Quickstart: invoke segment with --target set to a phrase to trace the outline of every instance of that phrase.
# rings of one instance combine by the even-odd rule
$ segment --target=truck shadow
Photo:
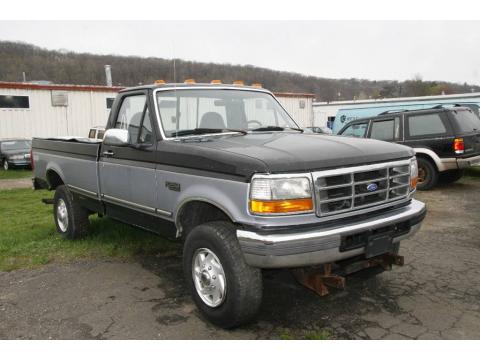
[[[264,289],[262,306],[256,322],[240,329],[262,334],[282,331],[286,329],[292,332],[309,330],[326,329],[337,338],[349,338],[366,325],[359,315],[372,311],[378,311],[382,308],[392,313],[399,312],[398,306],[389,293],[388,286],[382,278],[374,275],[374,271],[364,271],[347,277],[347,288],[343,290],[332,289],[329,295],[322,297],[299,284],[289,270],[269,270],[263,272]],[[166,294],[165,298],[157,301],[154,310],[159,308],[175,310],[186,305],[193,305],[189,292],[185,284],[182,267],[181,250],[176,253],[167,256],[160,254],[139,254],[136,259],[143,267],[157,275],[160,280],[158,285]],[[204,321],[200,315],[197,310],[195,314]]]

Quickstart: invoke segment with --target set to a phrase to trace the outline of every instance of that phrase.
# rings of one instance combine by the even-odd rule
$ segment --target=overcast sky
[[[419,74],[426,80],[442,80],[480,85],[480,22],[456,21],[429,21],[423,22],[393,21],[273,21],[189,21],[185,22],[171,21],[86,21],[68,22],[0,21],[0,40],[19,40],[50,49],[62,49],[100,54],[136,55],[145,57],[179,58],[189,60],[220,63],[249,64],[273,69],[331,78],[362,78],[374,80],[392,79],[405,80]]]

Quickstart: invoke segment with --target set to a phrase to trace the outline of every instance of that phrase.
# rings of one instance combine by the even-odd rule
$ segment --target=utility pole
[[[110,65],[106,65],[104,66],[105,70],[106,80],[106,85],[110,87],[112,86],[112,82],[111,67]]]

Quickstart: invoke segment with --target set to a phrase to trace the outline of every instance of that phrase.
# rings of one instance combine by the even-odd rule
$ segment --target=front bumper
[[[15,167],[27,167],[31,166],[31,164],[30,160],[24,159],[19,159],[11,160],[9,159],[7,160],[9,165]]]
[[[349,237],[387,228],[402,229],[393,235],[393,244],[411,236],[419,230],[426,213],[426,207],[424,203],[413,199],[408,205],[381,213],[362,221],[354,220],[312,230],[288,232],[260,232],[238,229],[237,237],[245,256],[246,262],[251,266],[261,268],[276,268],[299,267],[329,263],[365,254],[365,247],[363,246],[348,250],[342,249],[342,239]]]

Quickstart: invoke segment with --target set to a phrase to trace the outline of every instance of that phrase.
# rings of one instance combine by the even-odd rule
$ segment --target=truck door
[[[107,206],[107,213],[116,218],[131,217],[132,211],[150,214],[155,213],[155,153],[156,141],[147,100],[147,92],[130,93],[122,98],[117,113],[111,115],[115,117],[113,128],[129,130],[129,146],[111,146],[103,144],[100,154],[99,171],[102,198]],[[135,222],[129,218],[129,222]]]

